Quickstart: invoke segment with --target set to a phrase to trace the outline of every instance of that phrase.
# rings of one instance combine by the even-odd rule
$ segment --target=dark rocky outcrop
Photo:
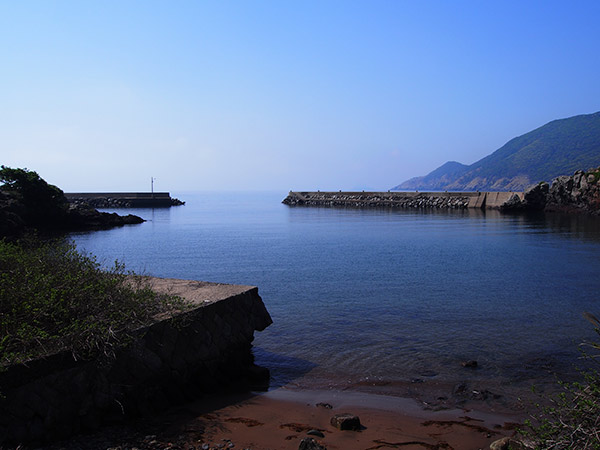
[[[600,177],[600,167],[586,171],[579,170],[572,176],[562,176],[555,179],[550,186],[545,207],[545,211],[576,212],[586,212],[596,214],[600,214],[600,183],[598,182]]]
[[[143,223],[145,220],[138,216],[130,214],[123,216],[116,213],[112,213],[100,212],[93,208],[76,205],[71,205],[68,211],[65,227],[70,230],[95,229],[103,229],[126,225]]]
[[[545,182],[541,182],[527,189],[524,193],[524,206],[526,205],[528,209],[533,210],[542,210],[545,208],[549,191],[549,184]]]
[[[133,215],[121,216],[114,214],[100,212],[85,205],[73,205],[68,202],[62,190],[45,182],[37,173],[23,169],[14,169],[3,166],[0,169],[0,182],[5,183],[0,186],[0,238],[17,238],[31,232],[45,233],[66,232],[78,230],[88,230],[108,228],[130,224],[137,224],[143,222],[142,218]]]
[[[572,213],[600,214],[600,167],[586,170],[578,170],[571,176],[560,176],[554,179],[550,185],[544,181],[532,186],[524,192],[523,201],[509,201],[502,205],[501,210],[518,210]]]
[[[27,207],[16,198],[9,194],[0,192],[0,238],[17,238],[29,232],[49,233],[105,229],[127,225],[143,223],[144,219],[138,216],[130,214],[123,216],[113,213],[100,212],[95,209],[79,205],[66,208],[59,214],[52,216],[46,223],[42,218],[34,223],[28,220]]]

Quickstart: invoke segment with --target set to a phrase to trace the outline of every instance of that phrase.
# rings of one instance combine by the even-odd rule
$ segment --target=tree
[[[35,227],[41,225],[52,228],[60,224],[65,218],[67,211],[67,201],[62,190],[54,185],[50,185],[44,180],[34,171],[30,171],[26,169],[12,168],[2,165],[0,168],[0,190],[13,198],[22,204],[23,209],[22,218],[27,225]]]

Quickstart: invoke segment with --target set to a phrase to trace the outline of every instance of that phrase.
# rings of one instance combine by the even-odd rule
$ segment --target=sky
[[[0,164],[30,169],[67,192],[147,191],[154,176],[156,191],[235,190],[387,190],[409,178],[426,174],[451,159],[469,165],[511,140],[552,120],[600,111],[600,1],[450,1],[368,0],[122,1],[20,1],[0,0]]]

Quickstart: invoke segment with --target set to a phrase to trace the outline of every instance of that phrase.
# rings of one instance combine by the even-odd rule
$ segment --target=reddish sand
[[[459,449],[464,450],[488,448],[490,443],[512,433],[512,425],[504,418],[458,410],[439,412],[422,411],[412,400],[370,396],[360,394],[316,392],[289,395],[273,394],[254,397],[241,403],[223,408],[198,418],[203,423],[205,431],[202,439],[213,446],[228,439],[234,443],[236,448],[250,448],[254,450],[281,449],[297,449],[300,441],[307,436],[307,431],[315,429],[321,431],[325,437],[317,439],[319,443],[329,449],[377,449],[394,448],[417,449]],[[359,416],[364,429],[360,431],[340,431],[330,424],[331,416],[341,412],[348,412]],[[317,405],[317,403],[329,403],[332,409]]]
[[[267,394],[239,396],[221,396],[200,400],[128,426],[114,427],[91,436],[80,437],[54,447],[66,449],[118,447],[122,448],[179,449],[225,448],[261,450],[296,449],[309,430],[320,430],[325,436],[314,438],[328,450],[379,449],[444,449],[467,450],[488,449],[490,443],[514,432],[514,421],[519,421],[517,417],[503,417],[475,411],[453,410],[435,412],[422,410],[413,400],[345,392],[297,392],[278,389]],[[362,431],[340,431],[330,424],[331,416],[342,411],[358,415],[363,426]],[[315,406],[319,403],[327,403],[333,407]]]

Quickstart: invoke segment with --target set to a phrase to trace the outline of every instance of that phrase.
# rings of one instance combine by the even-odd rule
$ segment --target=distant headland
[[[541,181],[549,182],[559,176],[572,173],[581,168],[596,167],[600,164],[600,112],[596,112],[553,121],[525,134],[512,139],[499,149],[472,164],[467,165],[454,161],[449,161],[426,175],[412,178],[396,186],[391,190],[423,191],[522,191],[532,184]]]

